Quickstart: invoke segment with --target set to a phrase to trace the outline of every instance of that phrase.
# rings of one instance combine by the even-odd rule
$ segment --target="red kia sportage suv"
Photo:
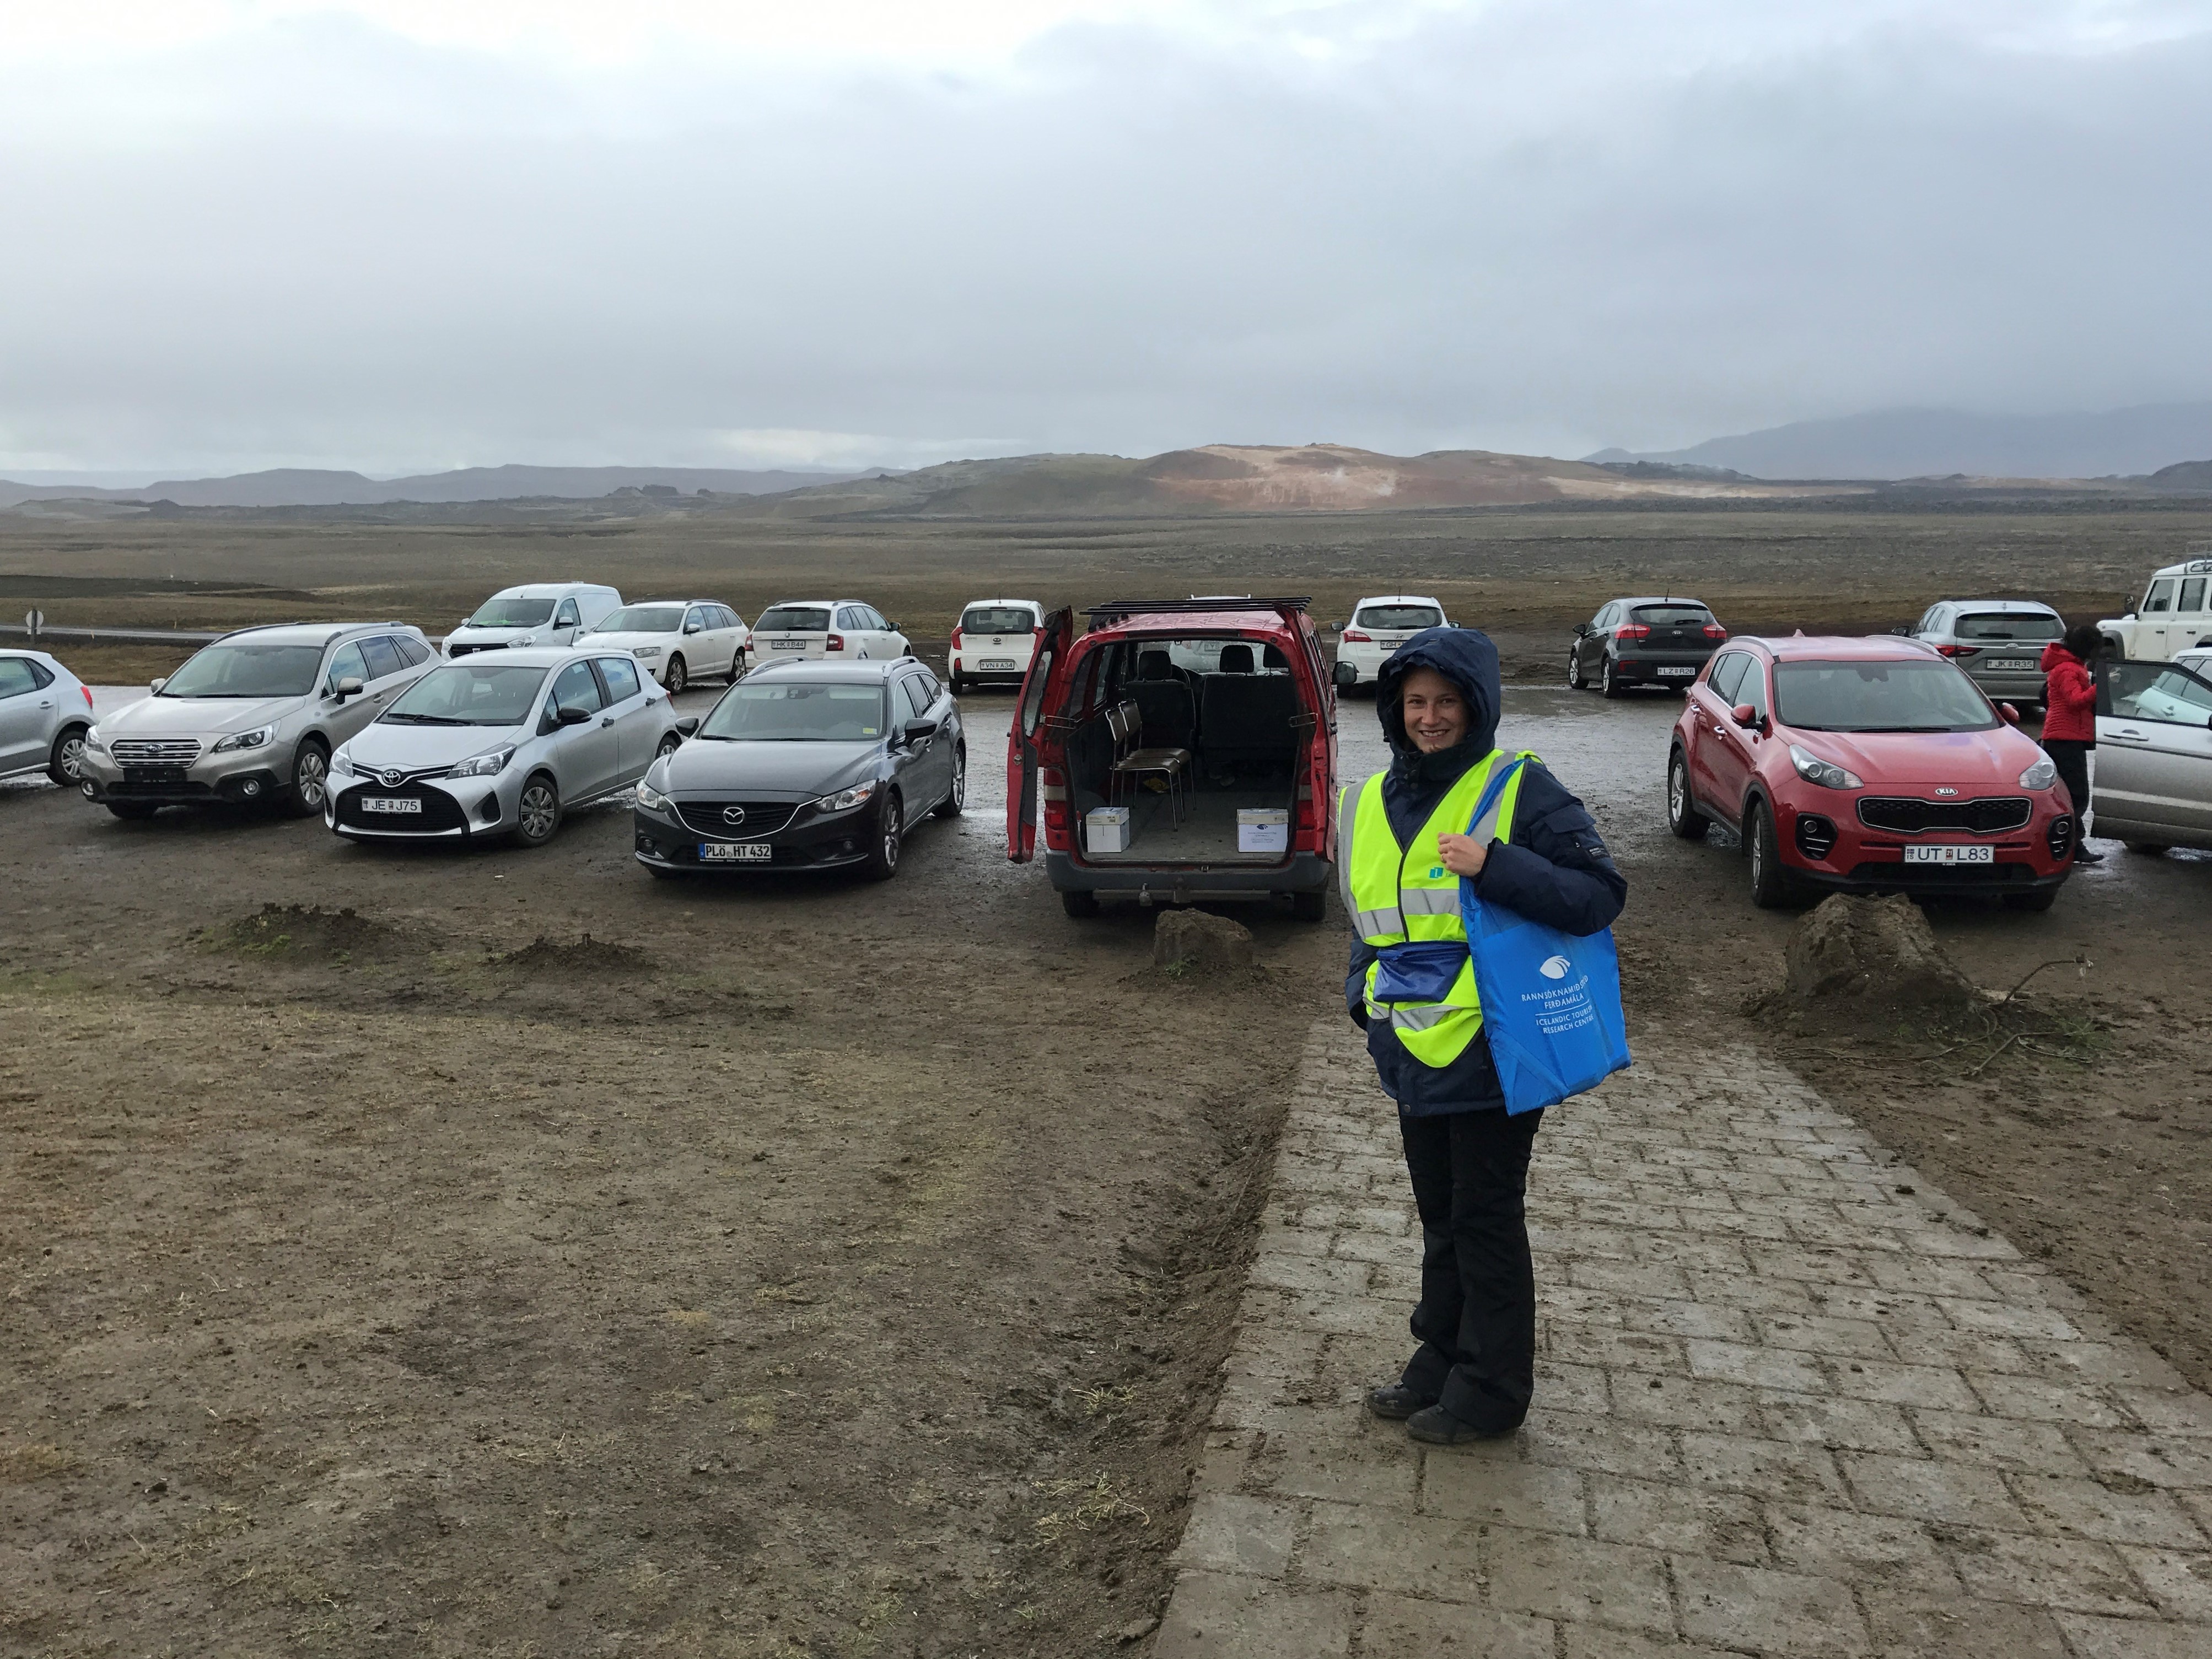
[[[1771,908],[1819,890],[1999,895],[2012,908],[2047,910],[2071,869],[2077,834],[2072,805],[2042,749],[2014,728],[2017,713],[1995,705],[1956,665],[1911,639],[1804,637],[1735,640],[1714,657],[1690,689],[1670,745],[1667,812],[1674,834],[1698,841],[1715,821],[1740,831],[1750,866],[1753,902]]]

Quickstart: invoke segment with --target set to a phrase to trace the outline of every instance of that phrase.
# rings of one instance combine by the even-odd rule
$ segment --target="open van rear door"
[[[1009,738],[1007,790],[1007,854],[1012,862],[1029,862],[1035,855],[1039,814],[1038,763],[1035,737],[1043,717],[1048,689],[1065,667],[1073,635],[1072,609],[1063,607],[1048,614],[1041,624],[1032,657],[1019,692]]]

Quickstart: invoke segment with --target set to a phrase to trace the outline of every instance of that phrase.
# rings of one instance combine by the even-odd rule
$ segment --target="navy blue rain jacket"
[[[1377,712],[1395,758],[1382,790],[1389,822],[1401,847],[1412,841],[1460,776],[1493,750],[1502,697],[1498,653],[1487,636],[1477,630],[1437,627],[1408,639],[1382,666],[1377,683]],[[1592,935],[1610,925],[1624,908],[1627,884],[1610,858],[1589,811],[1539,763],[1525,764],[1510,842],[1493,840],[1475,888],[1484,899],[1573,935]],[[1431,1067],[1409,1054],[1384,1021],[1368,1022],[1364,1004],[1364,975],[1377,952],[1354,938],[1346,985],[1346,1009],[1364,1030],[1382,1085],[1407,1115],[1431,1115],[1504,1106],[1487,1041],[1475,1041],[1449,1066]],[[1406,733],[1401,705],[1402,678],[1416,666],[1435,669],[1461,688],[1473,716],[1468,737],[1449,750],[1421,754]]]

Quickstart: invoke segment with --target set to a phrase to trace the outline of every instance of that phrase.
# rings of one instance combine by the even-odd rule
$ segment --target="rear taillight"
[[[834,633],[828,635],[824,650],[830,652],[842,652],[845,647],[845,643],[842,635]]]
[[[957,625],[951,636],[950,646],[951,649],[957,652],[962,648],[963,641],[962,629]]]
[[[1651,632],[1650,625],[1632,623],[1618,626],[1613,632],[1613,637],[1617,640],[1627,641],[1649,639]]]
[[[94,700],[89,686],[80,684],[80,690],[87,706],[88,712],[94,708]]]
[[[1072,822],[1066,775],[1060,768],[1047,766],[1039,768],[1039,781],[1048,845],[1057,850],[1065,850],[1070,844]]]
[[[1972,654],[1976,647],[1947,644],[1936,647],[1939,653],[1949,658],[1954,658]]]
[[[1725,641],[1729,637],[1728,629],[1717,623],[1710,623],[1703,626],[1702,633],[1705,638],[1717,641]]]
[[[1340,638],[1343,642],[1372,642],[1372,635],[1363,630],[1348,627],[1343,630]]]

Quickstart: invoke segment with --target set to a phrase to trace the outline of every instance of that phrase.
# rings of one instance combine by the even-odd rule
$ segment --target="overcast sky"
[[[71,1],[0,11],[0,476],[68,468],[209,471],[307,464],[389,473],[495,462],[858,465],[1063,448],[1147,453],[1200,441],[1346,441],[1399,453],[1462,446],[1577,455],[1607,443],[1658,449],[1777,422],[1911,403],[2034,413],[2212,397],[2212,0],[725,0]]]

